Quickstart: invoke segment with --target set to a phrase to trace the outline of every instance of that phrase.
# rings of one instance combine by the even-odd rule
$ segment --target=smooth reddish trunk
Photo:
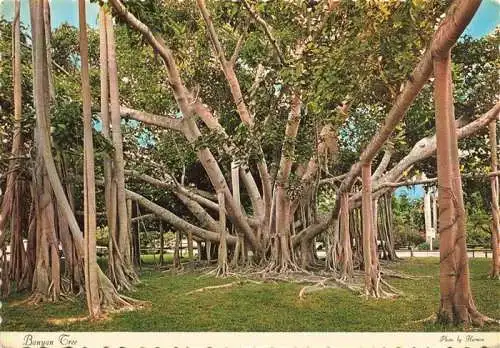
[[[380,295],[379,291],[380,275],[378,264],[378,257],[374,248],[374,237],[375,239],[373,228],[373,204],[371,182],[371,163],[362,165],[362,180],[363,184],[362,189],[362,216],[363,234],[362,238],[363,242],[363,260],[365,276],[365,294],[371,296],[379,297]]]
[[[440,321],[450,323],[467,323],[471,322],[482,324],[483,319],[481,314],[476,311],[470,287],[468,259],[466,250],[465,219],[461,178],[459,168],[458,148],[453,106],[451,67],[451,57],[449,51],[446,56],[434,58],[434,72],[435,80],[434,93],[436,120],[437,148],[438,189],[439,215],[440,251],[440,290],[441,298],[438,316]]]
[[[107,68],[110,108],[111,138],[114,149],[113,155],[111,189],[107,193],[111,193],[109,210],[112,214],[110,224],[113,228],[110,232],[110,239],[113,244],[113,254],[110,259],[110,264],[113,263],[110,274],[115,286],[119,289],[131,289],[134,284],[138,282],[138,277],[133,267],[131,255],[131,240],[129,228],[129,220],[126,201],[124,167],[123,146],[121,130],[120,101],[118,83],[118,70],[116,58],[116,46],[112,19],[109,13],[104,14],[106,35],[100,35],[101,40],[106,37],[106,46],[101,41],[101,48],[107,47]],[[106,98],[102,93],[101,98]],[[116,207],[116,212],[111,211]],[[101,60],[105,59],[101,56]],[[101,104],[105,101],[101,100]]]
[[[497,176],[491,176],[490,178],[492,199],[491,203],[492,213],[491,235],[492,257],[492,264],[490,273],[490,277],[496,279],[500,278],[500,219],[499,196],[499,182]],[[495,173],[498,169],[498,154],[497,149],[498,145],[497,134],[497,122],[496,120],[489,123],[489,135],[491,158],[491,171]]]
[[[341,273],[342,278],[345,279],[350,278],[353,274],[353,265],[351,241],[350,233],[349,204],[349,196],[347,192],[342,193],[341,201],[340,220],[340,229],[341,251],[340,257]]]
[[[96,211],[94,165],[94,154],[92,132],[91,97],[90,92],[88,48],[85,1],[79,0],[80,51],[81,61],[81,86],[83,105],[84,151],[84,233],[85,255],[84,259],[85,283],[87,305],[91,318],[98,318],[101,314],[98,283],[98,274],[96,248]]]

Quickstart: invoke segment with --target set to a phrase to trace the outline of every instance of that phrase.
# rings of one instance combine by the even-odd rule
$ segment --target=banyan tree
[[[91,317],[99,317],[106,310],[143,304],[117,292],[132,289],[140,282],[136,255],[141,253],[133,222],[140,210],[161,220],[161,257],[163,262],[163,225],[176,230],[176,253],[182,236],[186,236],[191,259],[195,241],[209,259],[217,259],[216,275],[224,276],[254,266],[263,275],[325,270],[340,284],[350,288],[362,271],[362,293],[371,297],[392,297],[400,293],[384,278],[380,257],[396,261],[392,214],[392,191],[406,183],[407,174],[422,163],[432,167],[438,178],[421,181],[437,183],[441,302],[438,312],[439,321],[481,324],[492,320],[477,311],[470,288],[466,243],[466,218],[459,159],[459,142],[489,128],[490,169],[493,259],[490,277],[498,279],[500,263],[496,125],[500,109],[493,92],[480,110],[458,110],[459,118],[455,117],[452,49],[479,7],[480,1],[456,0],[446,9],[444,2],[414,3],[388,2],[293,1],[264,5],[258,2],[152,1],[145,4],[115,0],[100,3],[98,30],[86,28],[84,0],[79,1],[78,63],[70,67],[80,75],[76,75],[51,55],[59,47],[51,37],[49,1],[30,0],[31,38],[29,45],[20,29],[19,4],[17,0],[12,30],[13,132],[0,213],[0,247],[10,243],[10,260],[3,256],[2,294],[7,296],[11,283],[17,291],[31,287],[33,302],[61,300],[72,294],[85,293]],[[59,147],[53,131],[59,105],[78,98],[77,105],[81,159],[70,156]],[[21,128],[29,101],[23,101],[25,91],[21,87],[21,45],[32,53],[32,101],[36,122],[25,140]],[[100,220],[109,232],[107,266],[98,266],[96,254],[97,209],[105,211]],[[424,136],[401,123],[416,109],[430,130]],[[326,260],[319,259],[316,250],[317,241],[326,246]],[[138,136],[131,138],[125,124],[134,119]],[[72,95],[68,97],[61,79],[73,80]],[[414,146],[397,146],[412,132]],[[30,161],[24,161],[25,148],[31,148]],[[318,207],[328,191],[327,207]],[[166,194],[175,207],[164,204]],[[76,218],[78,209],[83,210],[83,219]],[[179,266],[178,253],[173,264]]]

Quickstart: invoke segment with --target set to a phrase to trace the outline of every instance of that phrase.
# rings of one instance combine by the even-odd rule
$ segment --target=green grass
[[[288,283],[266,284],[246,283],[228,288],[218,289],[187,295],[189,291],[211,285],[228,283],[234,279],[220,279],[192,274],[173,275],[142,268],[141,283],[131,297],[152,302],[150,307],[136,311],[112,314],[108,320],[93,322],[87,321],[55,326],[48,323],[47,319],[81,316],[87,314],[83,298],[73,303],[66,302],[44,304],[33,307],[11,306],[10,303],[26,297],[17,295],[4,301],[1,313],[3,319],[2,330],[31,331],[62,330],[91,331],[448,331],[456,328],[438,326],[432,323],[409,323],[429,316],[437,310],[439,302],[438,258],[415,258],[402,261],[390,267],[398,271],[414,275],[427,275],[432,277],[415,280],[388,279],[391,284],[404,291],[405,296],[394,299],[365,299],[343,289],[330,289],[310,294],[302,301],[297,297],[302,285]],[[471,261],[472,287],[479,310],[492,317],[500,318],[500,282],[486,278],[491,260],[477,259]],[[498,326],[486,326],[480,330],[489,331],[498,331]]]

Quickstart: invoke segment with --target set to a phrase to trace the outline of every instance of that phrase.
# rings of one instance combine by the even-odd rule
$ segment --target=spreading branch
[[[120,106],[120,113],[123,118],[130,118],[142,122],[146,124],[158,126],[178,131],[181,131],[182,127],[182,123],[181,119],[179,119],[167,116],[162,116],[153,114],[146,112],[133,109],[124,106]]]

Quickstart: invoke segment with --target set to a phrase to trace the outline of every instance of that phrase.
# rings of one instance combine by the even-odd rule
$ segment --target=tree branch
[[[417,142],[409,153],[390,170],[373,183],[373,190],[376,191],[382,190],[384,185],[389,185],[399,179],[405,170],[416,163],[432,156],[436,150],[436,135],[434,134],[433,136],[424,138]],[[498,117],[500,113],[500,101],[494,107],[484,114],[468,124],[462,127],[457,129],[457,133],[458,139],[466,138],[473,135],[488,125],[490,121]],[[358,193],[350,197],[350,204],[353,205],[362,196]],[[388,190],[386,190],[377,194],[379,195]],[[389,188],[391,186],[385,186],[385,189]]]
[[[155,36],[148,26],[143,23],[127,10],[120,0],[109,0],[111,4],[120,17],[121,17],[133,28],[142,34],[143,36],[149,43],[161,56],[166,66],[169,80],[175,98],[184,117],[189,118],[192,113],[189,103],[187,90],[182,81],[172,53],[170,49],[160,37]]]
[[[233,68],[235,65],[237,60],[243,46],[243,44],[246,34],[246,30],[245,32],[241,34],[237,42],[232,56],[229,62]]]
[[[126,190],[127,197],[139,203],[143,207],[150,211],[176,228],[184,232],[191,232],[195,235],[203,239],[218,242],[220,241],[220,234],[215,232],[210,231],[191,224],[188,222],[180,218],[168,210],[152,202],[143,196],[129,190]],[[237,238],[228,234],[226,238],[228,245],[235,245]]]
[[[274,36],[272,32],[272,28],[268,24],[257,12],[248,2],[247,0],[242,0],[242,2],[245,7],[249,12],[256,22],[261,25],[265,33],[272,45],[277,54],[278,59],[281,65],[286,65],[286,60],[280,48],[277,40]]]
[[[122,118],[129,118],[151,125],[153,125],[178,131],[182,131],[182,120],[167,116],[157,115],[133,109],[124,106],[120,106],[120,111]]]
[[[409,80],[405,83],[402,91],[398,96],[394,104],[386,118],[383,125],[371,140],[361,155],[359,161],[352,166],[347,177],[343,182],[340,188],[341,193],[349,190],[353,183],[355,178],[360,172],[362,164],[367,164],[372,161],[375,156],[390,136],[397,125],[402,119],[422,88],[427,82],[432,72],[432,52],[438,52],[446,47],[446,51],[451,47],[470,21],[481,0],[459,0],[456,5],[452,5],[447,12],[447,17],[441,24],[434,35],[432,40],[421,59],[413,71]],[[338,213],[338,202],[336,202],[335,212]]]

